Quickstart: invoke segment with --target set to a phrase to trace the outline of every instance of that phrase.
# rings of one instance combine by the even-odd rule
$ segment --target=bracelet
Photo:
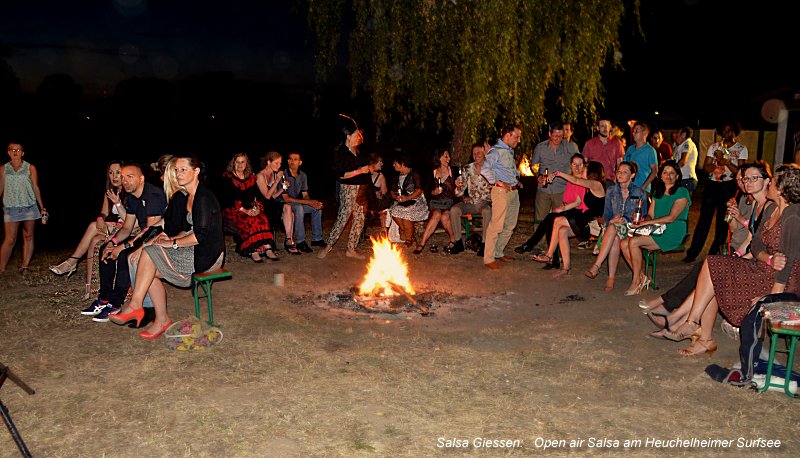
[[[119,244],[119,240],[115,237],[114,236],[111,240],[111,241],[115,247],[116,246]]]
[[[744,226],[742,227],[748,227],[750,223],[750,220],[746,220],[742,223],[740,223]]]
[[[560,170],[556,172],[556,177],[560,177]]]
[[[101,215],[96,218],[96,221],[100,222],[104,221],[104,216]]]
[[[768,260],[766,262],[767,266],[772,266],[772,260],[774,255],[770,255],[768,258]]]
[[[743,255],[743,253],[739,250],[738,249],[733,253],[738,257],[742,257]]]

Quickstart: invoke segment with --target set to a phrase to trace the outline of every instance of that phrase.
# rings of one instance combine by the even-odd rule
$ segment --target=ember
[[[409,281],[407,266],[400,251],[392,245],[388,238],[381,237],[377,239],[371,238],[373,245],[373,254],[368,266],[368,270],[364,280],[359,289],[359,294],[363,296],[380,296],[385,297],[399,295],[405,295],[410,298],[415,292]]]

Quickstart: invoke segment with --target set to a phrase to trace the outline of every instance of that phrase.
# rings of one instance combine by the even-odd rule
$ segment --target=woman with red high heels
[[[138,334],[143,338],[154,339],[161,335],[172,323],[167,313],[166,292],[160,278],[180,287],[190,287],[192,273],[220,269],[224,259],[224,243],[220,205],[213,193],[200,183],[200,163],[195,156],[175,156],[175,167],[177,184],[185,189],[186,193],[176,192],[170,201],[169,207],[178,206],[178,218],[167,217],[165,223],[165,232],[145,244],[139,259],[131,301],[119,314],[110,316],[111,321],[121,325],[133,320],[139,324],[145,315],[141,304],[148,292],[155,308],[155,319],[151,326]],[[176,237],[166,235],[177,232]]]
[[[78,245],[69,258],[57,265],[50,266],[49,270],[57,275],[71,275],[76,271],[79,260],[87,254],[87,265],[85,298],[90,297],[93,274],[93,264],[91,260],[95,257],[96,248],[114,236],[122,226],[126,216],[126,212],[123,201],[126,193],[122,187],[122,177],[121,173],[122,161],[114,160],[108,164],[106,175],[106,190],[100,212],[95,221],[89,223]]]
[[[735,256],[712,255],[707,257],[701,268],[694,294],[692,305],[686,320],[672,331],[664,332],[664,337],[676,341],[692,338],[692,344],[678,352],[685,357],[705,353],[713,353],[717,347],[712,335],[717,312],[721,311],[732,325],[738,326],[758,299],[767,294],[800,291],[800,208],[800,165],[790,164],[778,168],[768,186],[768,197],[775,202],[773,206],[766,208],[762,214],[763,221],[751,245],[752,259]],[[766,178],[750,172],[757,169],[749,168],[744,178],[759,180]]]

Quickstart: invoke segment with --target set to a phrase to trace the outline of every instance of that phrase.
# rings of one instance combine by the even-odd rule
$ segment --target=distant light
[[[89,116],[85,116],[86,121],[87,120],[91,120],[91,117]]]
[[[657,116],[661,114],[657,111],[655,111],[654,114],[655,115]]]

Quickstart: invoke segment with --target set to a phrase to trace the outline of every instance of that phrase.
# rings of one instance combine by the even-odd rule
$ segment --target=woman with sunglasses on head
[[[105,193],[99,214],[96,219],[88,225],[78,245],[69,258],[57,265],[49,266],[50,271],[57,275],[71,275],[76,271],[78,262],[83,256],[87,254],[87,266],[85,298],[89,298],[93,295],[91,290],[93,265],[92,259],[96,256],[96,248],[114,236],[121,227],[127,214],[124,205],[125,192],[122,186],[122,161],[114,160],[107,165]]]

